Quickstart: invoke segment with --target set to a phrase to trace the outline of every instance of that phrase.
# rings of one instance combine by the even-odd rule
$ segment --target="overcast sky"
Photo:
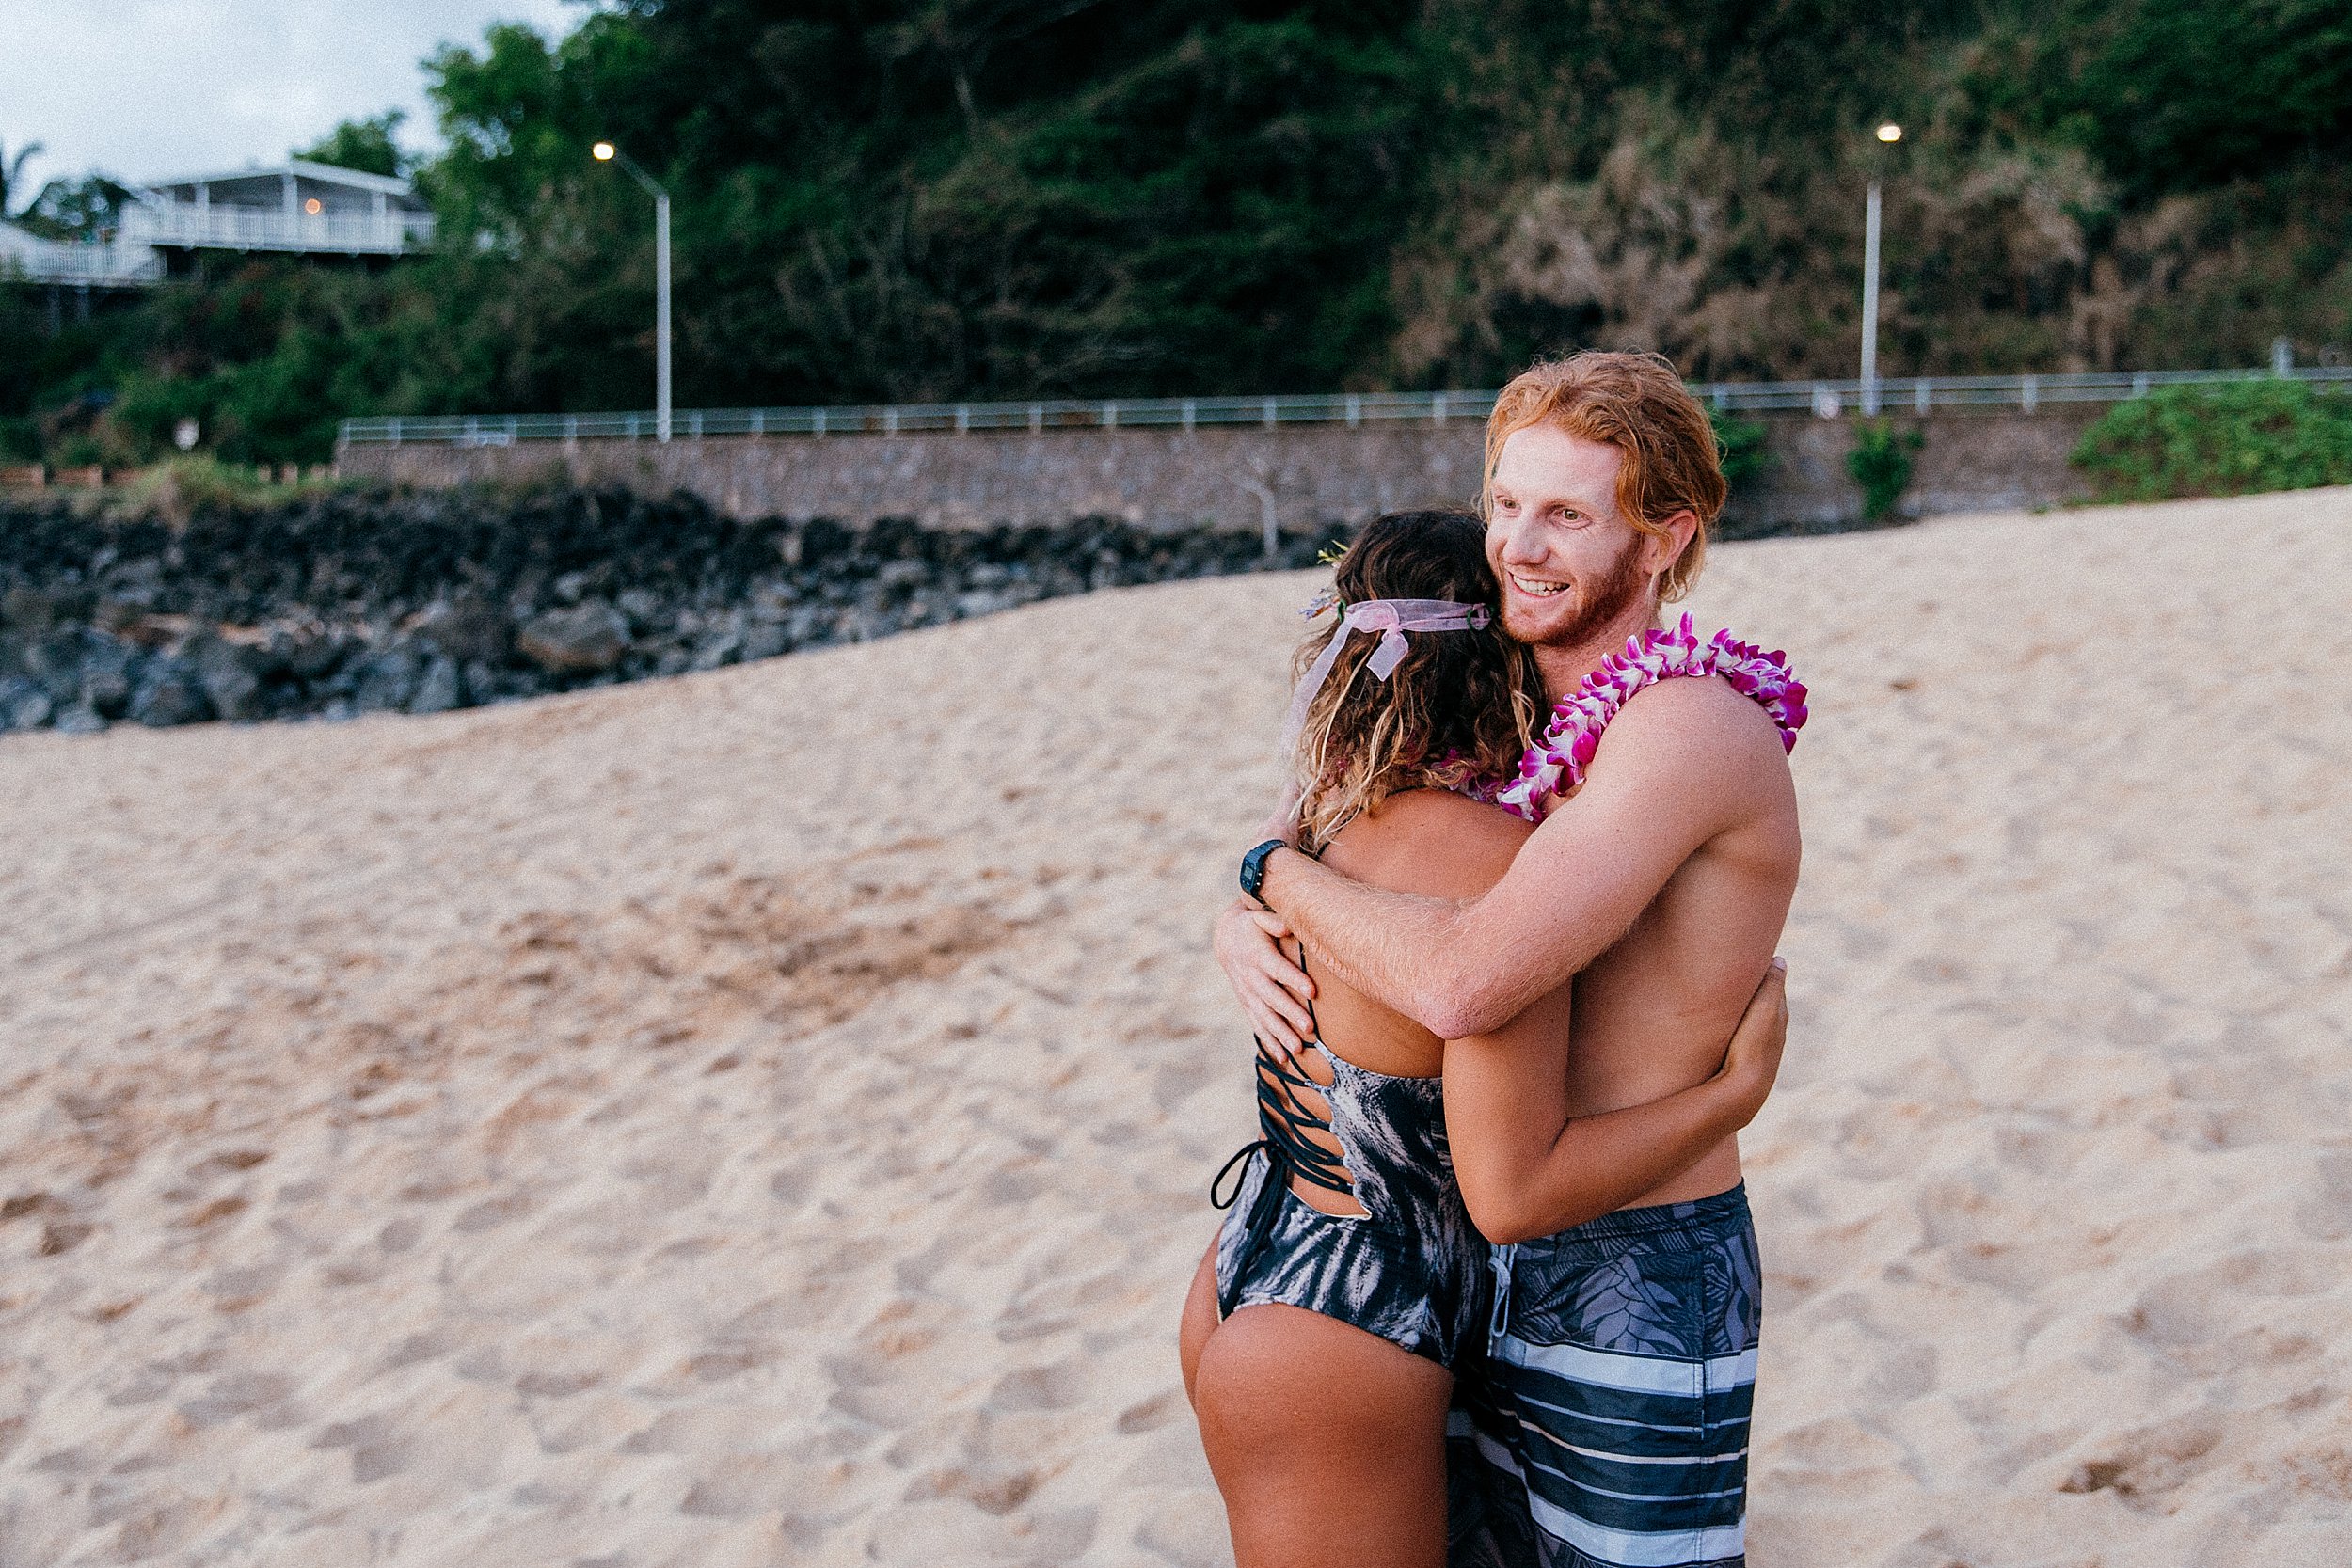
[[[402,106],[410,114],[402,137],[409,146],[437,147],[419,62],[444,40],[476,45],[492,21],[520,21],[559,36],[585,13],[568,0],[0,0],[0,143],[10,159],[24,142],[42,141],[48,150],[24,169],[27,193],[52,178],[100,170],[133,182],[210,172],[280,159],[294,147],[315,141],[340,121]]]

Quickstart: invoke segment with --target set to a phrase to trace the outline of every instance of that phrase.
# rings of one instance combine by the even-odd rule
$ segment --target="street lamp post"
[[[1868,183],[1866,212],[1866,245],[1860,376],[1862,411],[1867,416],[1876,416],[1881,408],[1877,372],[1877,344],[1882,204],[1882,185],[1875,174]],[[1900,125],[1888,121],[1876,128],[1877,140],[1889,145],[1899,141],[1903,134]]]
[[[656,344],[656,410],[657,440],[669,442],[672,430],[671,270],[670,261],[670,209],[668,193],[637,164],[610,141],[597,141],[591,150],[597,161],[616,162],[654,197],[656,211],[656,275],[657,295]]]

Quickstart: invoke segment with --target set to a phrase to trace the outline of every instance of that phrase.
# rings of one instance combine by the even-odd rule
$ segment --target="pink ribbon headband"
[[[1283,734],[1281,749],[1284,757],[1293,756],[1309,710],[1319,689],[1331,673],[1353,632],[1378,632],[1381,641],[1364,665],[1384,683],[1409,651],[1407,633],[1482,629],[1489,624],[1490,612],[1486,606],[1422,599],[1382,599],[1346,605],[1342,623],[1297,687]]]

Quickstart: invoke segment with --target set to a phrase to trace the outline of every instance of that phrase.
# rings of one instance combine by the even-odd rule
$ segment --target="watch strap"
[[[1259,898],[1264,876],[1266,863],[1274,850],[1290,847],[1283,839],[1270,839],[1253,847],[1242,859],[1239,881],[1243,895],[1253,899]]]

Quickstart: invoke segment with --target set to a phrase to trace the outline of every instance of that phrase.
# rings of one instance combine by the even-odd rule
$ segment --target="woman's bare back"
[[[1320,858],[1355,880],[1391,891],[1448,898],[1475,898],[1502,876],[1533,827],[1504,812],[1447,791],[1422,788],[1393,796],[1341,831]],[[1426,1028],[1320,970],[1315,1012],[1321,1043],[1328,1053],[1372,1072],[1393,1077],[1438,1077],[1442,1070],[1444,1040]],[[1334,1214],[1362,1213],[1352,1198],[1295,1179],[1292,1190],[1305,1202]],[[1311,1052],[1296,1061],[1297,1070],[1317,1086],[1329,1087],[1332,1069]],[[1287,1091],[1316,1119],[1327,1120],[1327,1108],[1294,1083]],[[1343,1152],[1327,1129],[1302,1128],[1307,1139],[1339,1159]]]
[[[1476,898],[1501,878],[1534,827],[1505,812],[1448,791],[1422,789],[1399,793],[1344,828],[1320,857],[1327,865],[1354,880],[1389,891],[1452,899]],[[1327,1050],[1367,1069],[1392,1075],[1436,1076],[1442,1068],[1442,1040],[1427,1028],[1353,989],[1326,970],[1317,972],[1316,1015]]]

